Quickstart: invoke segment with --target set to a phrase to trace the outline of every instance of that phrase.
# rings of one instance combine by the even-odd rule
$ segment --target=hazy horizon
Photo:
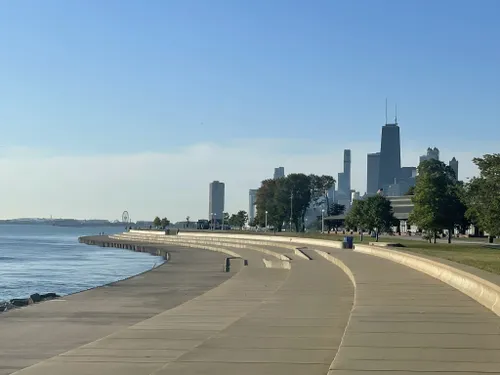
[[[453,157],[458,158],[460,180],[478,173],[471,158],[498,151],[500,108],[500,50],[494,47],[500,39],[500,25],[495,18],[500,11],[500,2],[488,0],[477,2],[444,0],[382,1],[262,1],[217,0],[206,2],[187,0],[73,1],[53,0],[41,3],[35,1],[0,3],[0,125],[2,130],[0,160],[2,208],[0,218],[43,217],[118,219],[126,209],[134,221],[166,216],[172,221],[206,218],[208,211],[208,184],[215,179],[226,183],[226,211],[248,210],[248,189],[259,187],[261,180],[272,177],[274,168],[283,165],[286,173],[310,173],[336,175],[341,171],[343,148],[352,149],[352,187],[362,193],[366,190],[366,154],[379,151],[381,127],[385,124],[385,98],[389,98],[388,119],[392,123],[397,102],[403,166],[415,166],[428,147],[438,147],[445,164]]]

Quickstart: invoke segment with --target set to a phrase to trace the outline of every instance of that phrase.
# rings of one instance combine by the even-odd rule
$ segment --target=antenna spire
[[[395,124],[398,124],[397,115],[397,104],[395,104]]]
[[[385,103],[385,124],[389,123],[388,122],[387,111],[387,98],[386,96]]]

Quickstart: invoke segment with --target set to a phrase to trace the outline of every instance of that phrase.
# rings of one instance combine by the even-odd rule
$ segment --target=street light
[[[325,210],[323,208],[322,210],[322,233],[324,233],[324,214]]]
[[[292,232],[292,222],[293,216],[292,218],[293,206],[293,192],[291,192],[290,199],[290,232]]]
[[[215,232],[216,220],[216,213],[212,214],[214,215],[214,220],[212,221],[214,221],[213,225],[213,229]]]
[[[224,229],[224,211],[222,214],[222,220],[221,231],[225,230]]]
[[[268,212],[266,209],[265,214],[265,226],[267,232],[268,224]]]

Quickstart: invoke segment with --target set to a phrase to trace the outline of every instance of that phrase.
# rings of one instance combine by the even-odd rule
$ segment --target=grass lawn
[[[399,243],[405,246],[404,250],[412,252],[436,257],[475,267],[496,274],[500,274],[500,249],[495,249],[483,247],[478,244],[467,244],[466,241],[454,240],[454,242],[460,242],[459,244],[455,243],[450,244],[446,243],[439,243],[435,244],[417,240],[410,240],[397,236],[381,237],[378,241],[383,242]],[[342,241],[345,235],[341,234],[322,234],[318,232],[300,233],[292,233],[282,232],[275,235],[290,236],[290,235],[300,237]],[[362,243],[367,244],[376,241],[372,238],[365,235]],[[354,243],[360,243],[358,234],[354,234]],[[264,233],[260,232],[255,235],[273,233]]]

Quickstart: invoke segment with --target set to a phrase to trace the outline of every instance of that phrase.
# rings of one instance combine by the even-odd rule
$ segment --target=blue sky
[[[362,161],[377,145],[384,119],[384,98],[389,97],[389,117],[393,118],[393,105],[397,101],[404,153],[422,153],[426,147],[435,145],[452,153],[466,152],[474,155],[493,151],[500,138],[500,47],[500,2],[493,0],[469,1],[428,0],[402,1],[311,1],[257,0],[79,1],[50,0],[5,2],[0,3],[0,144],[5,163],[30,156],[34,159],[56,157],[76,163],[74,158],[106,158],[129,155],[186,153],[199,145],[209,145],[233,158],[241,157],[241,163],[261,157],[257,140],[264,139],[268,152],[276,150],[268,167],[291,163],[294,154],[341,157],[343,145],[349,145]],[[248,187],[241,185],[229,206],[235,210],[246,205]],[[206,200],[208,181],[226,175],[214,167],[214,177],[206,176],[199,194]],[[61,215],[88,215],[92,213],[62,205]],[[46,178],[68,184],[66,175],[56,172]],[[364,191],[362,176],[366,173],[360,164],[358,189]],[[111,207],[95,215],[113,216],[116,209]],[[28,214],[28,209],[13,209],[11,215]],[[255,185],[273,171],[264,171],[262,177],[255,176]],[[277,140],[288,140],[291,146],[275,146]],[[41,206],[33,213],[41,214],[49,208]],[[336,174],[339,170],[332,167],[324,173]],[[232,145],[241,143],[240,154]],[[180,162],[178,169],[190,169]],[[142,216],[153,214],[145,209]]]

